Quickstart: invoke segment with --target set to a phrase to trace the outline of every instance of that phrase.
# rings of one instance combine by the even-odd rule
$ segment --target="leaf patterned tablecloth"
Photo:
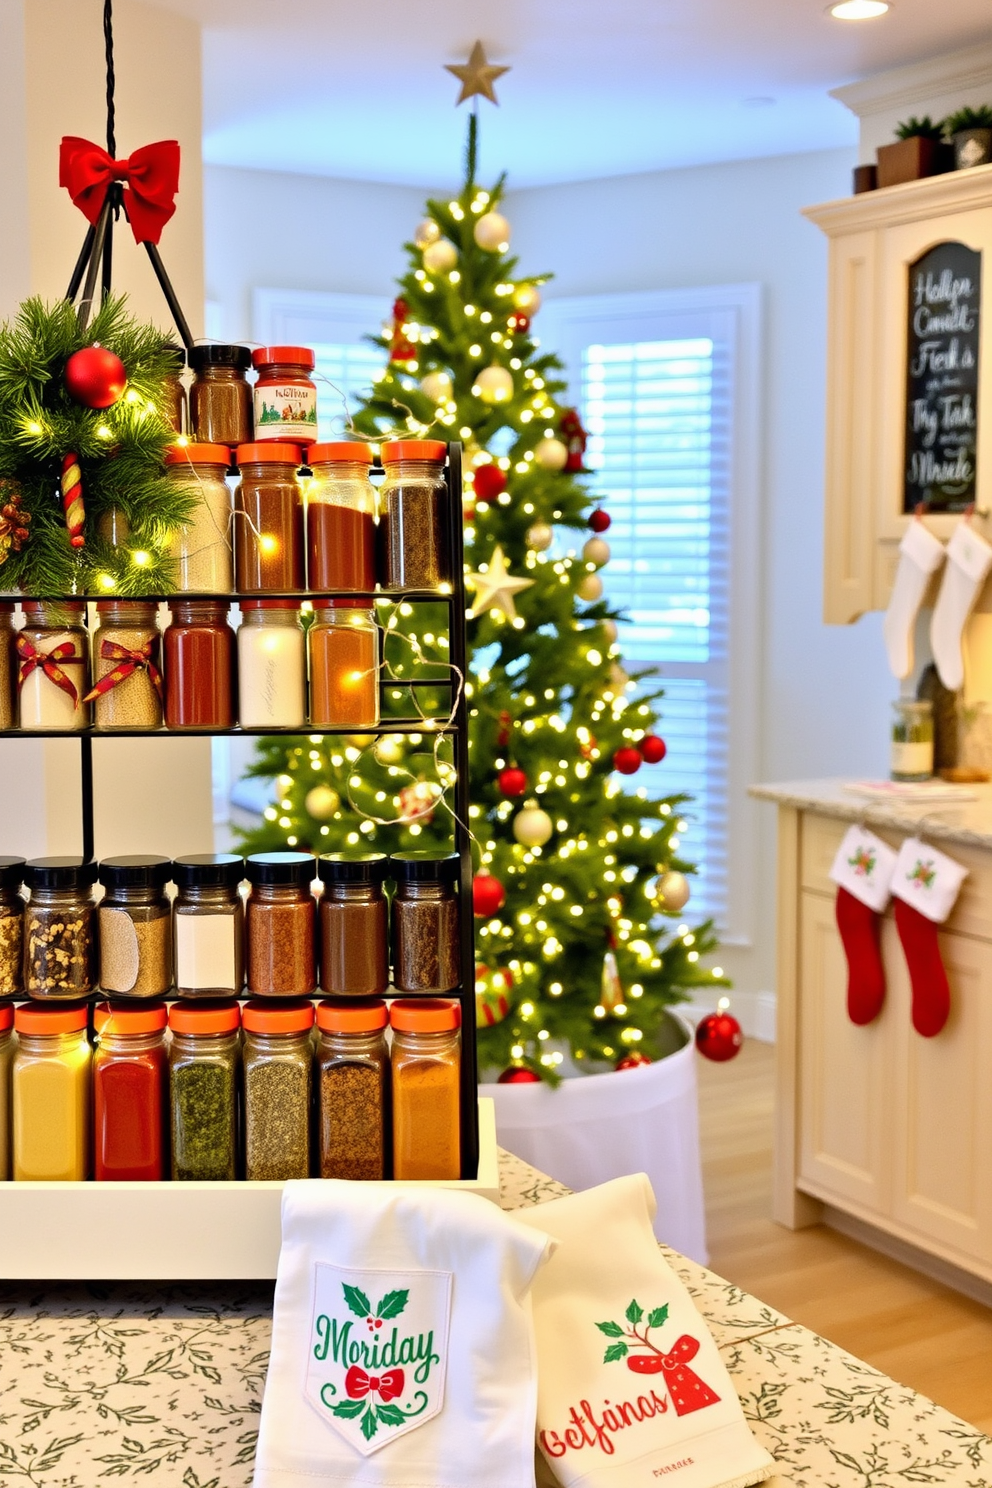
[[[82,1285],[0,1284],[0,1485],[4,1488],[90,1488],[119,1479],[169,1488],[245,1488],[251,1483],[255,1438],[271,1335],[271,1284]],[[699,1265],[669,1250],[668,1258],[685,1281],[725,1357],[754,1433],[781,1463],[783,1479],[798,1488],[910,1488],[914,1485],[949,1484],[962,1488],[992,1488],[992,1440]],[[508,1210],[542,1202],[565,1193],[563,1186],[507,1154],[501,1154],[501,1201]]]

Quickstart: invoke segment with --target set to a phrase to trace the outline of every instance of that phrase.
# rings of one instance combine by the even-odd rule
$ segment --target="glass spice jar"
[[[232,446],[250,441],[252,437],[252,392],[245,375],[251,364],[251,352],[246,346],[217,344],[196,346],[188,350],[187,359],[194,376],[189,393],[189,421],[193,437],[201,442]]]
[[[173,873],[171,859],[156,856],[126,855],[101,860],[98,877],[106,892],[98,907],[100,986],[104,991],[136,998],[159,998],[170,992],[173,984],[173,943],[171,905],[163,889]]]
[[[83,620],[84,603],[65,601],[54,602],[22,600],[25,626],[18,633],[15,643],[19,662],[18,683],[18,712],[20,729],[26,730],[77,731],[89,726],[90,710],[84,701],[89,681],[88,636]]]
[[[98,625],[93,635],[93,688],[86,699],[94,701],[94,723],[99,729],[152,730],[161,728],[163,717],[162,685],[160,667],[160,636],[156,622],[157,602],[129,600],[97,601]]]
[[[242,475],[235,498],[235,570],[238,591],[246,593],[287,593],[305,589],[305,547],[303,494],[297,475],[301,452],[297,444],[275,442],[239,445],[235,456]]]
[[[11,1067],[16,1044],[13,1035],[14,1009],[11,1004],[0,1005],[0,1182],[8,1181],[11,1176],[10,1154],[11,1150]]]
[[[441,441],[398,441],[384,443],[381,448],[381,458],[385,471],[385,479],[379,491],[381,557],[381,584],[386,590],[433,589],[449,577],[444,538],[445,482],[443,469],[447,446]]]
[[[253,390],[255,439],[259,441],[272,440],[291,440],[301,444],[309,444],[317,439],[317,397],[316,386],[310,374],[315,367],[315,353],[307,348],[295,346],[274,346],[254,350],[251,360],[258,374]]]
[[[28,860],[23,871],[30,898],[24,912],[24,989],[28,996],[42,1000],[75,999],[89,995],[96,987],[96,911],[93,887],[97,877],[97,864],[79,857],[57,856]]]
[[[397,1000],[390,1005],[393,1139],[393,1177],[398,1180],[432,1180],[460,1177],[460,1108],[461,1010],[459,1004],[444,999]]]
[[[316,902],[310,887],[316,870],[313,857],[308,853],[273,852],[248,856],[245,864],[246,876],[251,886],[246,908],[246,981],[248,990],[253,996],[309,997],[316,988]]]
[[[20,892],[24,877],[25,859],[12,856],[0,856],[0,997],[13,996],[23,991],[23,933],[25,902]]]
[[[241,728],[302,728],[306,719],[306,641],[296,600],[243,600],[240,605],[242,621],[238,631],[238,669],[239,721]]]
[[[392,907],[393,973],[395,987],[404,992],[442,992],[451,990],[460,984],[460,937],[458,903],[455,891],[460,869],[458,856],[415,851],[392,854],[389,868],[396,884]]]
[[[381,996],[388,989],[388,913],[383,884],[388,872],[389,860],[385,855],[373,853],[335,853],[321,856],[317,862],[317,870],[324,887],[318,910],[320,933],[320,986],[322,991],[335,996]]]
[[[367,601],[343,598],[316,608],[315,619],[308,632],[310,684],[310,722],[324,726],[375,727],[380,717],[379,684],[379,630]]]
[[[87,1009],[85,1005],[64,1008],[23,1005],[14,1010],[14,1026],[19,1040],[11,1064],[12,1169],[14,1181],[83,1181],[88,1177],[90,1142],[90,1096],[91,1050],[87,1037]]]
[[[240,1057],[240,1011],[237,1003],[172,1004],[168,1015],[172,1039],[169,1054],[169,1078],[171,1125],[171,1179],[182,1181],[231,1181],[237,1177],[237,1103]]]
[[[375,589],[376,493],[368,474],[373,455],[368,445],[354,441],[314,444],[307,454],[313,474],[306,491],[308,550],[308,581],[311,592],[370,591]]]
[[[94,1023],[97,1040],[93,1058],[94,1178],[98,1181],[159,1181],[167,1178],[166,1165],[169,1073],[165,1039],[168,1019],[165,1004],[158,1003],[136,1008],[104,1001],[95,1008]]]
[[[14,625],[15,605],[13,601],[0,601],[0,731],[11,730],[15,724],[15,715],[17,663],[16,642],[17,632]]]
[[[930,779],[933,774],[934,752],[934,725],[932,704],[929,700],[902,699],[893,702],[893,719],[891,737],[890,776],[895,781],[919,782]]]
[[[312,1034],[314,1012],[311,1002],[284,1003],[276,1007],[250,1000],[242,1012],[243,1032],[245,1177],[249,1181],[280,1181],[309,1178],[313,1057]]]
[[[172,874],[177,890],[174,906],[175,958],[175,981],[178,994],[187,999],[239,996],[244,980],[244,909],[239,889],[244,873],[244,863],[242,857],[226,854],[196,854],[174,860]]]
[[[387,1177],[389,1076],[390,1058],[385,1033],[389,1021],[385,1003],[378,1001],[370,1003],[321,1002],[317,1008],[318,1128],[319,1170],[320,1178],[376,1181]]]
[[[234,633],[229,624],[230,604],[220,600],[174,600],[169,603],[171,622],[164,633],[165,689],[165,723],[172,729],[197,728],[228,729],[234,722],[235,642]]]
[[[186,352],[184,347],[175,343],[169,343],[166,348],[170,363],[169,370],[164,382],[162,403],[158,410],[170,429],[178,435],[183,435],[187,422],[187,407],[186,392],[182,381],[182,377],[186,364]]]
[[[181,527],[173,541],[172,551],[177,563],[179,590],[186,593],[227,594],[234,588],[233,545],[232,541],[233,497],[225,478],[231,457],[229,447],[220,444],[187,443],[170,447],[164,460],[171,480],[181,484],[196,502],[190,521]]]

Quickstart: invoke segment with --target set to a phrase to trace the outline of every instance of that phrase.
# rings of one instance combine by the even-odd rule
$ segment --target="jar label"
[[[930,777],[933,769],[933,741],[914,743],[893,742],[891,746],[891,774],[896,777]]]
[[[305,383],[288,382],[282,383],[257,383],[253,389],[255,437],[259,442],[267,439],[315,441],[317,433],[316,388]]]
[[[236,986],[236,960],[235,939],[238,928],[235,916],[229,915],[176,914],[176,983],[179,990],[207,991],[216,990],[239,992],[241,987]]]
[[[139,949],[136,927],[130,915],[123,909],[106,908],[101,906],[99,910],[100,964],[100,984],[104,991],[122,993],[132,992],[137,982],[140,968]]]

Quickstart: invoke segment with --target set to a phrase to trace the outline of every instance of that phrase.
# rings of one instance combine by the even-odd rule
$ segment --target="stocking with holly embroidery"
[[[835,913],[848,964],[847,1009],[851,1021],[859,1026],[869,1023],[881,1012],[886,988],[880,943],[881,917],[889,901],[891,875],[897,856],[880,838],[863,827],[856,825],[850,828],[842,840],[830,871],[830,878],[838,885]]]
[[[918,837],[904,840],[893,870],[891,890],[895,901],[895,919],[910,975],[912,991],[912,1020],[914,1028],[922,1037],[931,1037],[939,1033],[946,1023],[950,1009],[950,989],[939,946],[937,927],[949,916],[968,871],[946,855],[923,843]]]

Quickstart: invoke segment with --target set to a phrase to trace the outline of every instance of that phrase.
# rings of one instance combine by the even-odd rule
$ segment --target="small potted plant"
[[[944,129],[942,123],[936,123],[927,115],[922,118],[912,117],[896,127],[896,143],[880,146],[877,152],[877,184],[879,188],[900,184],[942,172],[946,167],[944,152]]]
[[[952,114],[944,123],[945,132],[953,142],[956,169],[963,169],[989,163],[992,159],[992,107],[983,105],[977,108],[965,107]]]

